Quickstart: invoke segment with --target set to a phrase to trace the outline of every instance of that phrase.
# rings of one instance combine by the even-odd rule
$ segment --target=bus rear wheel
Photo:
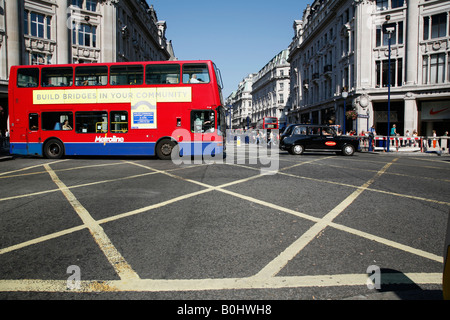
[[[45,143],[43,152],[45,157],[51,159],[59,159],[63,157],[64,153],[64,147],[63,143],[59,140],[55,139],[51,139]]]
[[[172,156],[172,153],[177,149],[176,146],[177,146],[175,142],[169,139],[164,139],[157,144],[156,150],[156,154],[160,160],[170,160]]]

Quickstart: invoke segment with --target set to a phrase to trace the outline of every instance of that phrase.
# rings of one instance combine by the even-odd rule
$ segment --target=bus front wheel
[[[168,139],[164,139],[158,143],[156,149],[156,153],[159,159],[164,160],[170,160],[173,152],[176,150],[176,143],[173,141]]]
[[[59,159],[63,157],[64,153],[64,147],[63,143],[59,140],[55,139],[51,139],[45,143],[43,152],[45,157],[51,159]]]

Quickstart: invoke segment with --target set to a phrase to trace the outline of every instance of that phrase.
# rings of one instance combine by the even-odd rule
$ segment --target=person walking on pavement
[[[394,136],[395,137],[396,135],[397,134],[396,130],[396,126],[394,123],[393,125],[390,132],[390,136]],[[395,138],[392,140],[392,146],[395,146]]]

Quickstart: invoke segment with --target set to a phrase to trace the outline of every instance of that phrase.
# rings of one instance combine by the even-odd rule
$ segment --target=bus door
[[[41,139],[41,133],[39,129],[39,114],[36,112],[30,112],[28,115],[28,126],[26,131],[27,153],[30,154],[39,154],[39,156],[42,152]]]
[[[221,106],[220,106],[216,109],[217,113],[217,128],[218,132],[217,132],[219,136],[222,136],[223,142],[224,144],[226,140],[226,115],[225,108]]]

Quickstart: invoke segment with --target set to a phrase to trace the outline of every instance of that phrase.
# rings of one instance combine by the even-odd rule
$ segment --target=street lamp
[[[232,110],[233,106],[231,105],[226,106],[228,107],[229,121],[229,128],[231,131],[232,121]]]
[[[341,94],[344,99],[343,118],[343,133],[341,134],[345,135],[346,131],[346,100],[348,96],[348,92],[347,91],[343,91],[342,94]]]
[[[395,31],[395,24],[386,24],[384,30],[385,28],[385,31],[388,35],[388,115],[387,144],[386,151],[389,152],[390,150],[390,101],[391,73],[391,41],[392,35]],[[390,21],[390,14],[385,17],[386,22]]]

